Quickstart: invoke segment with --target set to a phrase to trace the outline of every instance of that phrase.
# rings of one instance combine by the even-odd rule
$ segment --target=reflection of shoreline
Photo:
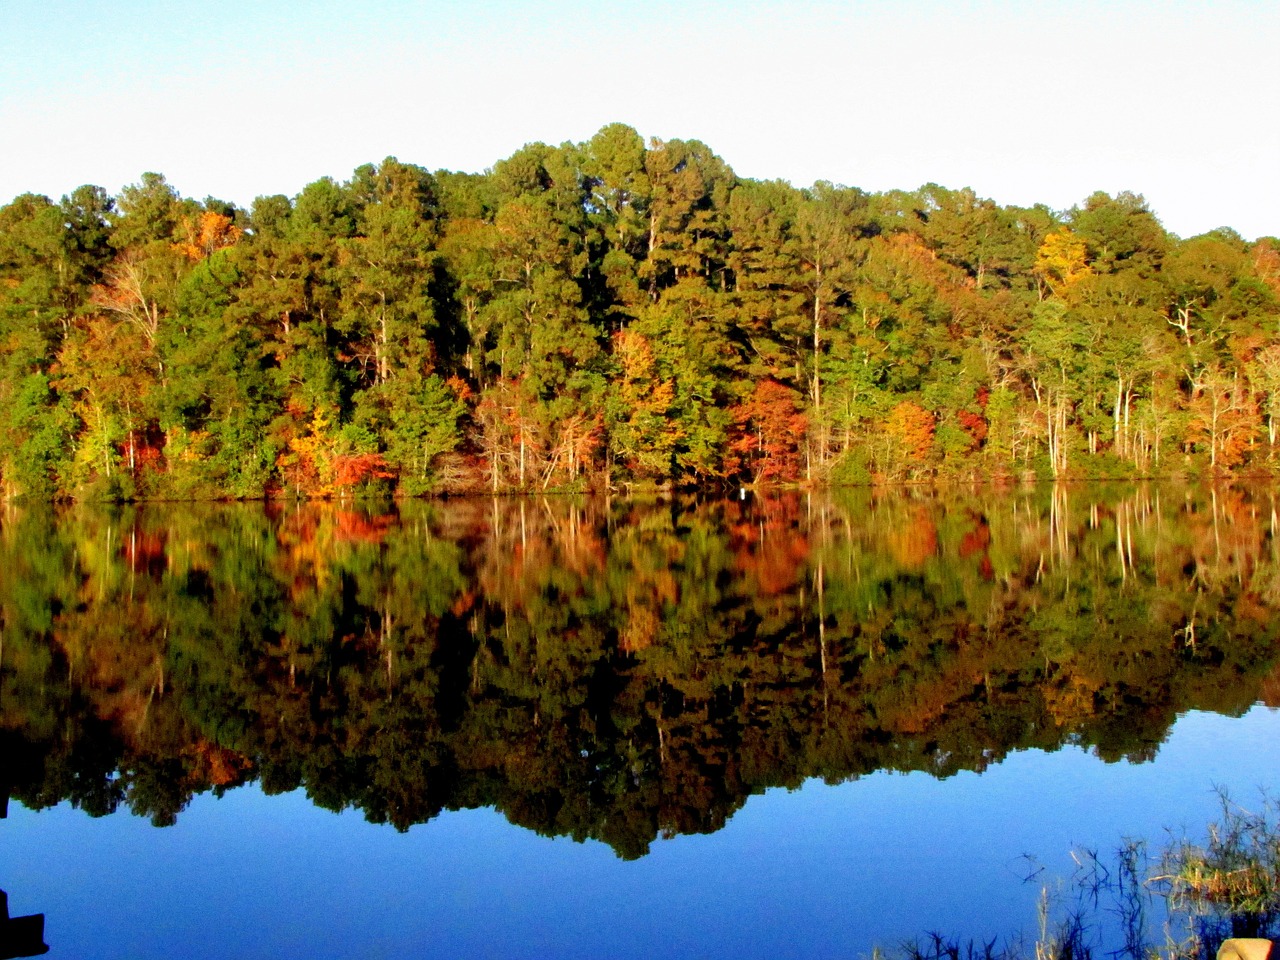
[[[1016,750],[1080,744],[1109,761],[1151,759],[1180,711],[1241,712],[1273,676],[1280,605],[1274,521],[1266,499],[1228,491],[1197,499],[1136,487],[1119,493],[1059,488],[989,497],[857,492],[838,500],[802,496],[686,504],[564,499],[401,504],[393,513],[310,504],[285,511],[252,507],[75,511],[55,522],[34,512],[0,529],[0,569],[20,572],[0,583],[0,617],[7,626],[0,671],[0,729],[19,799],[39,807],[64,797],[94,814],[126,806],[159,824],[172,823],[193,794],[258,780],[269,793],[303,787],[325,808],[359,807],[369,819],[406,828],[448,809],[490,805],[538,833],[601,838],[624,856],[641,856],[656,835],[716,831],[750,794],[814,777],[842,780],[881,770],[921,770],[939,777],[986,768]]]
[[[0,890],[0,960],[13,960],[17,958],[40,956],[49,952],[49,948],[43,941],[45,918],[44,914],[16,917],[10,917],[8,909],[8,897],[6,891]]]
[[[5,890],[0,890],[0,960],[37,956],[48,953],[49,948],[43,941],[45,919],[44,914],[16,917],[10,917],[8,907],[8,896]],[[4,782],[0,782],[0,819],[8,819],[9,788]]]

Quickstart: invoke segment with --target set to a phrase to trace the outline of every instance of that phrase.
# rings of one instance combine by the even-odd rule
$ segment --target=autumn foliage
[[[0,611],[6,624],[3,714],[11,798],[33,808],[69,799],[97,816],[121,809],[170,825],[196,794],[246,784],[299,791],[404,830],[450,809],[492,805],[517,824],[608,841],[621,856],[641,856],[660,832],[713,830],[759,789],[817,776],[838,781],[884,769],[943,776],[993,765],[1016,750],[1088,747],[1106,759],[1150,759],[1175,717],[1193,709],[1239,714],[1276,695],[1277,569],[1268,489],[1142,487],[1042,485],[1001,492],[887,490],[731,498],[457,498],[448,503],[175,505],[132,510],[10,511],[0,535]],[[546,819],[547,790],[554,791],[557,818]]]
[[[361,454],[346,454],[335,457],[333,463],[333,485],[340,490],[348,489],[374,478],[387,479],[396,475],[387,466],[382,455],[378,453],[363,453]]]
[[[1096,192],[1069,210],[1011,206],[936,185],[877,193],[820,181],[807,188],[745,178],[698,140],[646,140],[625,124],[610,124],[585,143],[528,144],[483,174],[435,171],[391,158],[309,184],[294,196],[261,196],[250,208],[183,197],[155,172],[113,195],[85,186],[59,201],[26,193],[0,209],[0,496],[73,499],[230,498],[712,488],[1034,478],[1188,477],[1280,472],[1280,240],[1247,240],[1226,227],[1186,240],[1168,234],[1140,194]]]
[[[176,244],[177,249],[192,262],[206,258],[215,252],[232,246],[242,237],[243,230],[235,225],[231,217],[211,210],[207,210],[183,220],[182,237]]]
[[[726,464],[730,472],[748,475],[753,482],[792,482],[800,477],[803,466],[802,456],[807,427],[807,420],[796,392],[773,380],[762,380],[756,384],[749,398],[733,409],[734,426]]]
[[[904,401],[894,406],[890,413],[886,425],[886,432],[894,443],[899,454],[907,464],[920,464],[925,460],[932,444],[935,426],[935,418],[933,414],[912,401]]]

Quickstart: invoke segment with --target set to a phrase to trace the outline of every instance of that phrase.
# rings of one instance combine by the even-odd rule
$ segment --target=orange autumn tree
[[[751,395],[732,410],[733,421],[726,460],[729,475],[750,477],[750,483],[791,482],[799,479],[803,465],[802,451],[808,427],[808,421],[797,392],[772,379],[757,381]]]
[[[1210,470],[1230,469],[1242,463],[1257,441],[1262,425],[1257,399],[1240,378],[1215,364],[1198,372],[1191,382],[1192,393],[1187,402],[1187,437],[1201,449],[1207,448]]]
[[[888,449],[885,465],[888,473],[895,474],[901,471],[910,471],[924,465],[932,448],[936,419],[934,414],[911,401],[902,401],[891,410],[885,425],[885,438]]]
[[[182,237],[175,244],[176,249],[190,260],[196,262],[209,256],[218,250],[235,245],[244,232],[232,222],[232,218],[212,210],[206,210],[198,215],[186,218],[181,225]]]

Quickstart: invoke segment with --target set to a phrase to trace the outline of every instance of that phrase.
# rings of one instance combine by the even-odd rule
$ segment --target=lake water
[[[859,957],[931,931],[987,939],[1033,930],[1041,885],[1071,873],[1071,850],[1204,828],[1224,786],[1247,806],[1280,770],[1280,617],[1280,543],[1271,491],[1151,486],[793,496],[742,501],[470,500],[380,508],[321,505],[158,506],[57,511],[9,509],[0,516],[0,781],[11,801],[0,827],[0,882],[13,916],[42,913],[51,957]]]

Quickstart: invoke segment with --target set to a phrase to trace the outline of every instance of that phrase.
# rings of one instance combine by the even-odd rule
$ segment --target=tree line
[[[260,196],[250,207],[182,197],[160,174],[148,173],[115,196],[86,185],[57,201],[26,193],[0,209],[0,483],[7,498],[202,498],[779,484],[854,484],[922,480],[1227,474],[1274,468],[1280,400],[1280,241],[1247,242],[1228,227],[1186,240],[1168,234],[1140,195],[1095,193],[1070,211],[1012,207],[937,185],[875,194],[822,182],[807,188],[742,178],[702,142],[645,140],[631,127],[612,123],[583,144],[527,145],[481,174],[435,171],[391,159],[359,167],[345,183],[322,177],[294,197]]]

